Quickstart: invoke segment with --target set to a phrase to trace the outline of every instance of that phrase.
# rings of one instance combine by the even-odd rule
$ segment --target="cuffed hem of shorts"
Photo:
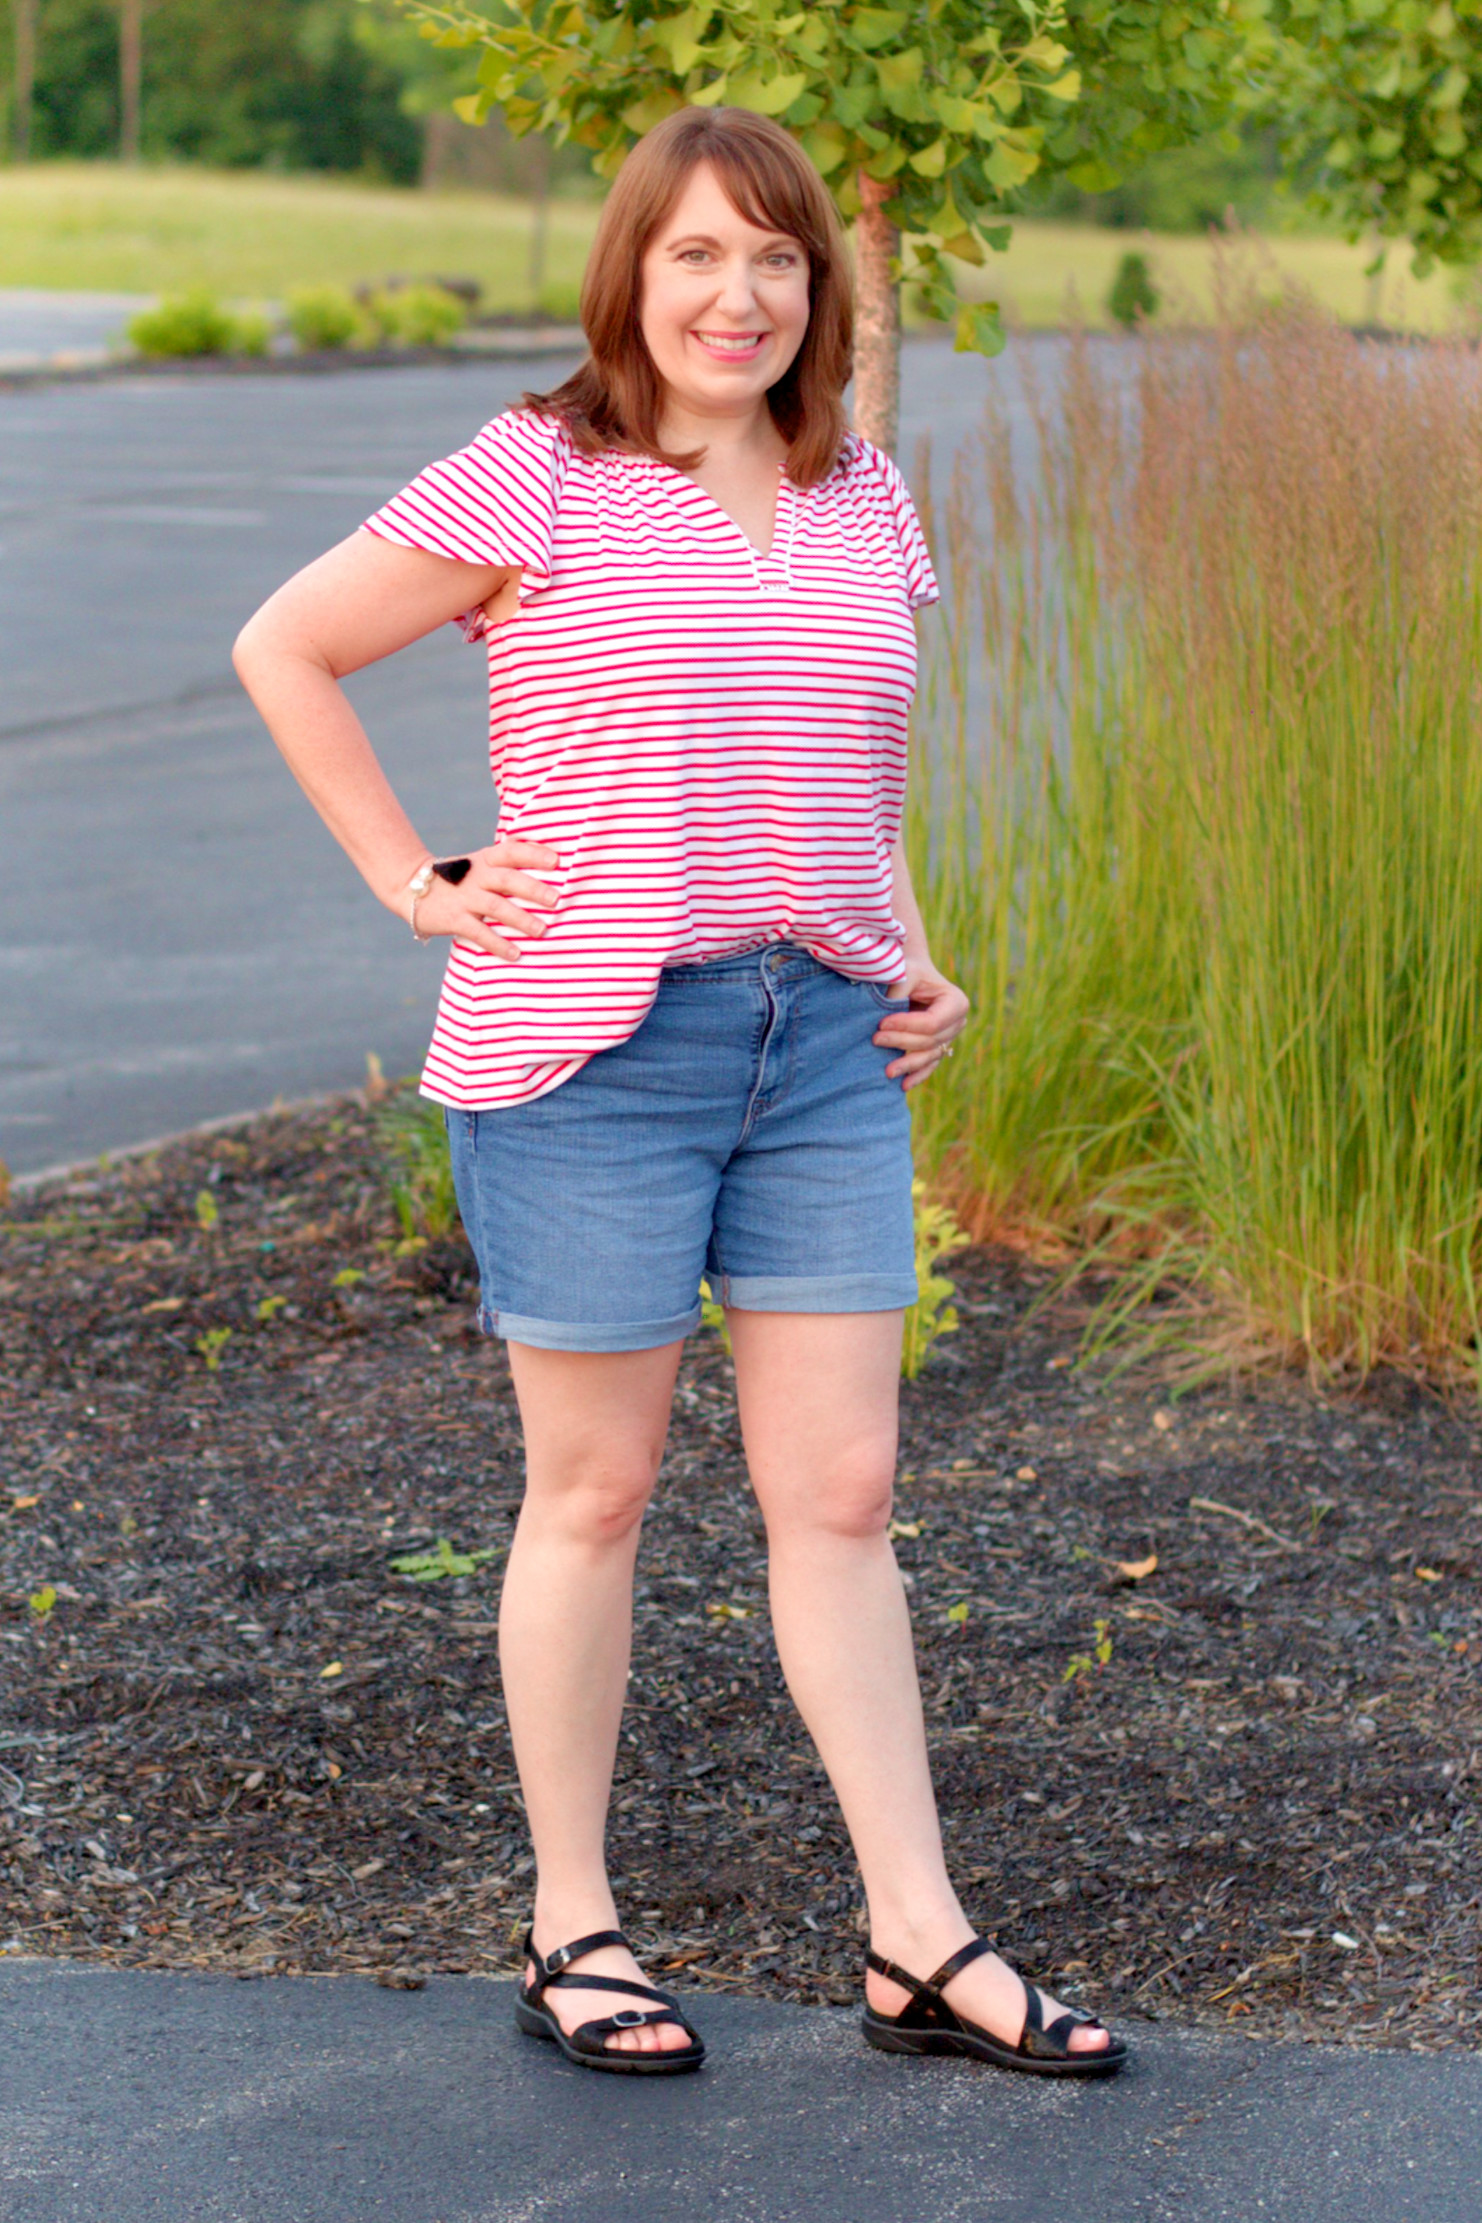
[[[907,1308],[917,1302],[919,1291],[914,1274],[856,1274],[831,1277],[713,1276],[711,1287],[720,1302],[744,1310],[764,1312],[836,1314],[886,1311]]]
[[[621,1323],[559,1322],[481,1307],[478,1323],[483,1332],[517,1343],[545,1349],[590,1352],[620,1352],[656,1348],[684,1340],[701,1323],[701,1308],[698,1301],[690,1311],[664,1320]]]

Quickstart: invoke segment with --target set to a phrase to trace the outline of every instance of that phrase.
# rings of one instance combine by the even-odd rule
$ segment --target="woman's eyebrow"
[[[687,234],[678,236],[666,242],[666,249],[671,252],[694,246],[702,246],[718,250],[722,249],[723,243],[713,235],[699,234]],[[798,244],[790,235],[779,232],[763,235],[766,247]]]

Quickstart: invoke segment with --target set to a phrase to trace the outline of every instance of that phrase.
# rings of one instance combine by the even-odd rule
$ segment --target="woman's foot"
[[[1026,2014],[1026,1982],[995,1952],[974,1960],[942,1988],[942,1996],[962,2019],[973,2022],[1010,2048],[1017,2047],[1024,2033]],[[925,1981],[975,1934],[965,1922],[920,1936],[885,1934],[871,1940],[880,1955]],[[866,1976],[866,1999],[870,2009],[893,2017],[907,2006],[912,1994],[871,1969]],[[1104,2051],[1112,2043],[1108,2032],[1098,2024],[1073,2029],[1066,2040],[1071,2053]],[[1066,2010],[1062,2004],[1040,1989],[1044,2025],[1048,2027]]]
[[[625,2007],[642,2011],[643,2001],[593,1989],[578,1989],[576,1983],[547,1986],[540,2003],[552,2013],[568,2037],[583,2023],[602,2019]],[[650,2052],[682,2050],[694,2041],[678,2023],[666,2022],[608,2033],[603,2042],[607,2050]],[[578,1980],[585,1974],[608,1976],[642,1984],[650,1982],[630,1951],[623,1947],[605,1946],[586,1954],[566,1973]],[[543,1925],[533,1938],[538,1951],[554,1951],[579,1932],[547,1931]],[[536,1979],[534,1963],[526,1961],[524,1979],[527,1986]]]

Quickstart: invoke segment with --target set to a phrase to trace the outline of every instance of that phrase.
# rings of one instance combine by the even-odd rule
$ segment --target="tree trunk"
[[[142,21],[144,0],[120,0],[120,127],[119,150],[121,161],[130,165],[138,162],[140,149],[140,113],[142,70]]]
[[[891,264],[899,249],[899,230],[883,211],[893,189],[889,181],[876,181],[861,172],[858,180],[861,206],[855,229],[856,329],[854,381],[854,420],[856,429],[877,447],[893,454],[898,432],[900,359],[900,307],[898,282],[892,276]]]
[[[37,0],[12,0],[14,64],[13,71],[11,146],[15,161],[24,163],[30,159],[32,114],[35,73]]]

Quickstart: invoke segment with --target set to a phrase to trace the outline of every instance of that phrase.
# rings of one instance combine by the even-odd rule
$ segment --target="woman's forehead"
[[[791,239],[796,237],[784,224],[769,220],[760,208],[749,214],[736,206],[718,172],[708,163],[699,163],[690,174],[654,236],[659,240],[691,235],[712,242],[747,234],[759,239]]]

